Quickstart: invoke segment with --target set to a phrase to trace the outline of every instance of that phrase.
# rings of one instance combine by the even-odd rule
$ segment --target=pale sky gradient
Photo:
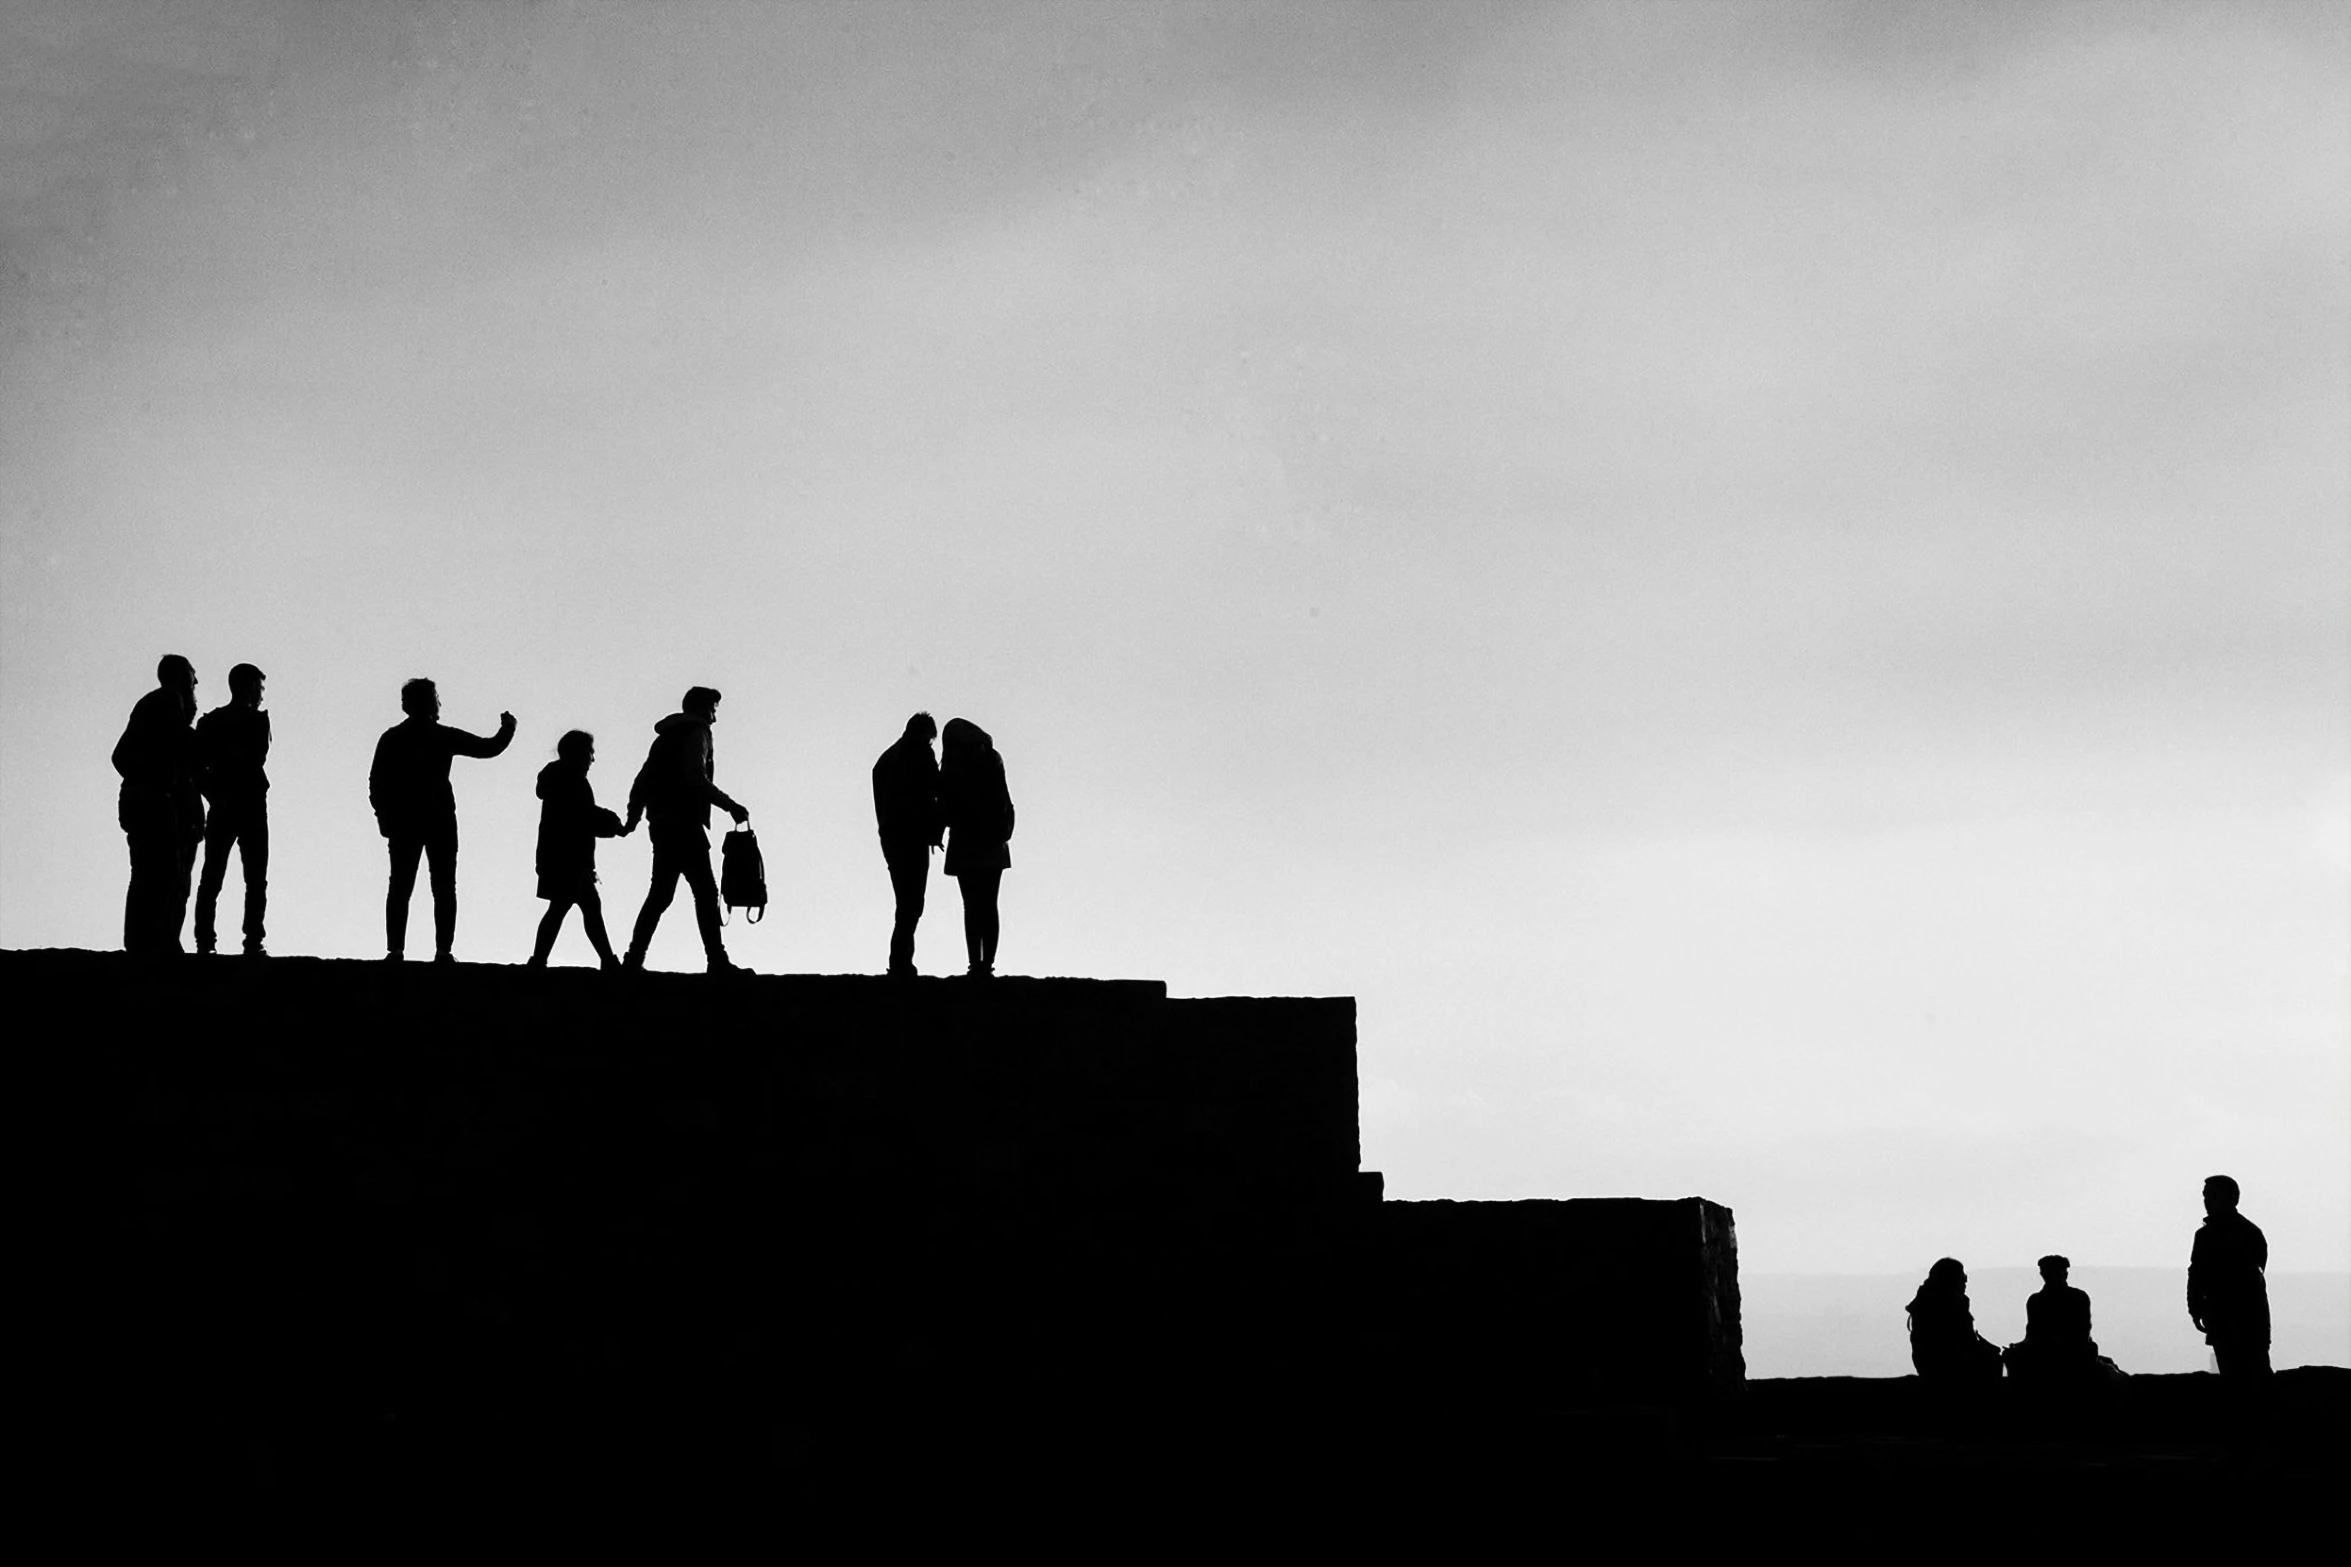
[[[2205,1173],[2235,1173],[2283,1268],[2351,1268],[2351,12],[2342,6],[86,4],[0,4],[0,945],[114,946],[126,867],[106,754],[161,652],[192,656],[213,707],[236,660],[264,666],[276,724],[272,947],[361,958],[379,952],[383,868],[363,776],[404,677],[437,676],[450,723],[523,726],[505,759],[460,765],[462,957],[519,962],[534,926],[532,779],[564,728],[595,730],[611,803],[685,685],[718,685],[720,782],[754,809],[779,902],[733,949],[762,971],[878,971],[890,921],[866,769],[918,705],[996,734],[1020,809],[1002,958],[1011,972],[1163,976],[1177,992],[1356,995],[1367,1159],[1401,1196],[1707,1195],[1735,1207],[1748,1268],[1832,1271],[2184,1260]],[[648,855],[641,835],[602,858],[615,923],[633,916]],[[954,888],[935,881],[920,963],[961,967]],[[654,961],[699,960],[681,907]]]

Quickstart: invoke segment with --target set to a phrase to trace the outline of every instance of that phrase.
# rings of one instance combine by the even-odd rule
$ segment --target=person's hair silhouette
[[[407,718],[380,736],[369,778],[370,802],[389,850],[390,872],[385,911],[387,960],[402,959],[407,915],[420,855],[429,861],[435,920],[435,960],[452,962],[456,912],[455,864],[458,846],[457,820],[448,770],[455,755],[489,759],[502,753],[515,735],[516,719],[504,711],[495,737],[483,737],[440,724],[437,686],[429,679],[415,677],[402,685],[399,700]]]
[[[216,943],[216,911],[232,845],[240,856],[244,886],[243,941],[247,956],[265,956],[265,925],[269,845],[266,762],[272,739],[272,716],[261,709],[266,677],[256,665],[241,662],[228,671],[230,702],[205,714],[195,729],[200,786],[209,806],[205,831],[203,865],[197,888],[195,930],[199,953],[213,953]]]
[[[149,955],[179,952],[189,890],[189,873],[205,829],[205,812],[199,786],[194,730],[197,678],[193,665],[183,655],[167,654],[156,665],[157,685],[136,701],[110,759],[119,777],[118,822],[126,837],[131,873],[125,899],[123,944],[127,951]]]
[[[893,888],[895,908],[887,971],[892,976],[912,977],[915,929],[924,909],[929,858],[941,841],[942,827],[939,800],[939,768],[929,746],[939,729],[929,712],[917,712],[908,719],[900,738],[883,752],[872,768],[871,781],[879,838]]]
[[[713,804],[727,811],[739,826],[750,813],[715,785],[715,750],[712,731],[722,694],[712,688],[694,685],[681,698],[681,710],[657,722],[655,737],[629,791],[627,830],[649,817],[653,856],[649,886],[634,927],[623,967],[640,970],[654,933],[682,876],[691,893],[709,972],[722,973],[737,969],[723,947],[717,885],[711,866],[707,831]]]
[[[989,734],[967,719],[953,718],[945,725],[939,783],[940,811],[949,835],[944,872],[958,879],[962,893],[969,976],[983,978],[994,974],[1000,924],[997,902],[1001,877],[1011,862],[1008,844],[1014,830],[1015,814],[1002,761]]]
[[[557,757],[539,772],[535,791],[542,802],[535,861],[539,896],[549,904],[538,928],[530,967],[545,967],[566,914],[576,904],[581,910],[583,926],[603,968],[611,971],[620,965],[606,934],[595,868],[595,839],[621,835],[627,830],[618,815],[597,805],[587,774],[594,761],[594,737],[585,731],[571,730],[557,742]]]
[[[1965,1269],[1957,1259],[1946,1257],[1935,1262],[1908,1306],[1913,1364],[1921,1378],[1940,1383],[1968,1384],[1999,1379],[2001,1372],[2001,1352],[1976,1331],[1967,1295]]]
[[[2239,1184],[2228,1175],[2212,1175],[2205,1180],[2202,1195],[2206,1218],[2194,1237],[2187,1279],[2187,1307],[2194,1325],[2205,1334],[2222,1377],[2257,1382],[2270,1376],[2271,1317],[2266,1292],[2267,1240],[2258,1226],[2238,1212]]]

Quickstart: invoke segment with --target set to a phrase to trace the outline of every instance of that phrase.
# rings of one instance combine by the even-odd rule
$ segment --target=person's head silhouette
[[[263,700],[265,675],[258,667],[250,663],[239,663],[230,669],[227,679],[232,699],[237,705],[249,708],[258,708]]]
[[[182,711],[192,718],[196,707],[195,691],[198,681],[193,665],[184,655],[168,654],[160,659],[157,666],[157,676],[159,687],[177,694]]]
[[[706,723],[714,723],[718,706],[721,700],[721,693],[715,689],[704,686],[696,686],[689,689],[681,700],[681,710]]]
[[[926,711],[918,711],[907,720],[904,732],[906,736],[918,738],[926,744],[938,735],[938,727],[933,717]]]
[[[590,732],[573,730],[565,733],[557,742],[556,751],[561,760],[584,771],[592,764],[594,757],[594,737]]]
[[[2237,1182],[2229,1176],[2216,1174],[2207,1178],[2202,1190],[2203,1204],[2208,1215],[2215,1216],[2225,1212],[2233,1212],[2240,1203],[2240,1190]]]
[[[1967,1282],[1963,1265],[1955,1258],[1945,1257],[1932,1264],[1926,1280],[1927,1287],[1938,1290],[1963,1293]]]
[[[409,716],[429,721],[437,719],[440,709],[436,683],[431,679],[420,677],[407,680],[400,689],[401,709]]]
[[[2071,1261],[2062,1255],[2050,1254],[2038,1259],[2037,1265],[2045,1284],[2054,1287],[2066,1286]]]

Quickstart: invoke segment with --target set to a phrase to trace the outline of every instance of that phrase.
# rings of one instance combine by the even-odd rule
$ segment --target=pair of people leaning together
[[[928,712],[917,712],[908,719],[900,739],[882,753],[871,771],[878,835],[894,891],[895,909],[887,973],[911,977],[916,926],[924,910],[930,856],[945,842],[944,873],[957,879],[962,894],[968,975],[984,978],[993,975],[999,935],[998,895],[1002,876],[1010,864],[1009,842],[1016,821],[1002,760],[988,734],[965,718],[950,719],[942,732]],[[943,759],[935,761],[930,748],[934,737],[942,741]]]

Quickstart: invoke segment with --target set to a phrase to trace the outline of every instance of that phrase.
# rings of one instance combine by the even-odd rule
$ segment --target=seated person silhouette
[[[2037,1260],[2044,1287],[2026,1300],[2027,1326],[2025,1338],[2002,1352],[2009,1377],[2039,1386],[2081,1385],[2120,1374],[2111,1362],[2100,1356],[2091,1334],[2091,1303],[2087,1293],[2069,1284],[2070,1260],[2054,1253]]]
[[[598,805],[587,775],[594,762],[594,738],[588,732],[573,729],[559,739],[556,758],[539,772],[536,787],[542,806],[536,849],[538,895],[548,903],[528,966],[545,967],[563,921],[573,904],[580,908],[583,926],[604,970],[618,970],[620,963],[609,941],[596,884],[595,839],[622,836],[628,831],[617,814]]]
[[[1908,1306],[1912,1359],[1918,1375],[1924,1380],[1948,1386],[1969,1385],[1998,1381],[2002,1370],[2001,1351],[1979,1334],[1975,1327],[1967,1294],[1965,1269],[1958,1260],[1946,1257],[1935,1262]]]

